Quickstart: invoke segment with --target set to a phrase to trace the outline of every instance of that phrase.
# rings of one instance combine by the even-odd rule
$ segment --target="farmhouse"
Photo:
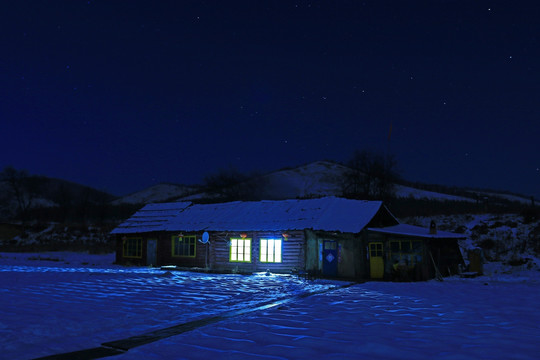
[[[247,273],[265,271],[280,273],[306,272],[322,276],[361,279],[392,279],[400,269],[401,279],[425,279],[435,276],[436,261],[457,272],[457,264],[462,261],[457,246],[459,235],[447,233],[430,234],[428,229],[402,225],[380,201],[353,200],[334,197],[316,199],[245,202],[233,202],[213,204],[194,204],[187,202],[148,204],[111,232],[117,239],[116,263],[127,265],[171,265],[190,268],[196,267],[215,271]],[[436,248],[435,259],[431,253]]]

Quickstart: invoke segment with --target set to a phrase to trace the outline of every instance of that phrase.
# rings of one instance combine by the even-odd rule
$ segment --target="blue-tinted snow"
[[[135,348],[113,359],[303,359],[307,358],[328,359],[409,359],[537,359],[540,340],[540,313],[536,310],[540,299],[540,271],[527,271],[522,266],[520,274],[504,274],[509,268],[490,269],[490,275],[472,279],[446,278],[444,282],[397,283],[371,282],[312,296],[277,307],[208,325],[189,332]],[[26,254],[0,253],[0,346],[3,358],[24,359],[95,347],[104,342],[116,340],[234,309],[240,309],[283,296],[335,286],[338,282],[308,282],[288,276],[266,276],[214,275],[112,266],[113,253],[104,257],[68,253]]]
[[[158,231],[162,231],[167,229],[167,225],[170,220],[176,216],[191,204],[190,202],[176,202],[172,203],[147,204],[128,219],[111,232],[113,234],[125,234]]]
[[[177,205],[187,203],[152,204],[151,208],[147,205],[111,233],[129,233],[161,230],[168,231],[245,231],[256,230],[260,231],[299,230],[308,229],[357,233],[364,228],[382,206],[382,202],[378,201],[353,200],[334,197],[327,197],[316,199],[245,202],[235,202],[212,204],[193,204],[189,206]]]
[[[0,348],[4,350],[2,355],[12,359],[31,358],[98,346],[103,342],[116,340],[189,321],[232,310],[238,310],[290,295],[294,295],[308,291],[317,291],[336,286],[341,282],[329,281],[306,282],[293,276],[256,274],[252,276],[234,275],[218,275],[183,272],[170,272],[149,268],[112,266],[113,255],[101,256],[63,253],[32,254],[0,253]]]

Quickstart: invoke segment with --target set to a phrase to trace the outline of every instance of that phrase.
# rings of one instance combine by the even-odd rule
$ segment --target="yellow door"
[[[373,279],[382,279],[384,274],[383,248],[383,242],[373,242],[369,244],[370,266],[370,277]]]

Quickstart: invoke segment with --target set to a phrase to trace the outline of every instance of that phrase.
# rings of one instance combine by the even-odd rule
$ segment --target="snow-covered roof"
[[[368,228],[369,232],[370,231],[387,234],[407,236],[411,236],[423,238],[442,239],[465,239],[467,236],[463,234],[459,234],[450,232],[436,230],[438,231],[434,234],[431,234],[428,228],[416,226],[405,224],[399,224],[397,225],[388,227],[380,228]]]
[[[146,205],[112,231],[111,234],[122,234],[139,233],[165,230],[169,221],[190,205],[190,202],[177,202],[173,203],[146,204]]]
[[[169,204],[157,204],[147,205],[127,221],[112,232],[117,234],[156,231],[259,231],[300,230],[307,229],[356,233],[361,232],[383,206],[381,201],[352,200],[334,197],[326,197],[318,199],[245,202],[235,202],[212,204],[194,204],[176,209]]]

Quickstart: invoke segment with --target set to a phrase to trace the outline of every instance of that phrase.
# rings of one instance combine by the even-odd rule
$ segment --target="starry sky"
[[[540,197],[540,5],[533,1],[432,0],[426,1],[377,0],[355,1],[189,1],[76,1],[20,1],[4,1],[0,6],[0,168],[9,165],[37,174],[78,182],[121,196],[161,182],[195,184],[220,168],[265,172],[321,160],[347,161],[357,148],[395,154],[402,177],[412,181],[507,190]]]

